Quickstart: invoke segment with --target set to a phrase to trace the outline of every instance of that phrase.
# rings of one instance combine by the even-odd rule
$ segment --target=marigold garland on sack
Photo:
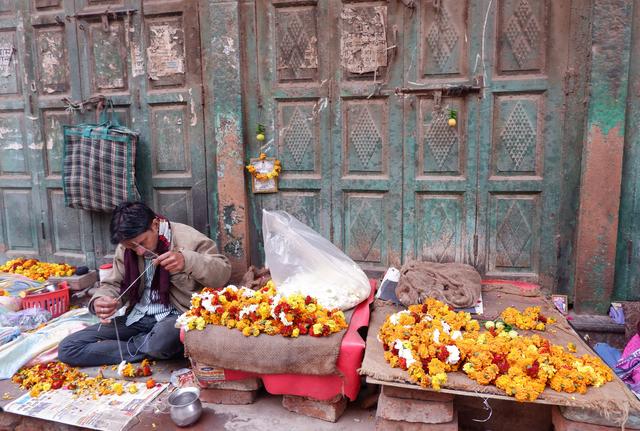
[[[97,400],[97,396],[110,395],[120,395],[124,392],[134,393],[138,392],[138,385],[134,382],[127,383],[110,378],[104,378],[101,371],[96,377],[90,377],[76,368],[57,361],[45,364],[41,364],[19,370],[12,378],[13,382],[20,385],[21,389],[29,390],[30,395],[35,398],[45,391],[64,389],[72,390],[76,396],[87,396]],[[150,368],[147,359],[140,364],[140,369]],[[150,389],[152,378],[146,382],[146,387]]]
[[[547,385],[558,392],[585,393],[588,386],[597,387],[613,379],[612,371],[598,358],[587,354],[577,358],[561,346],[551,345],[549,341],[537,335],[521,336],[513,329],[479,333],[479,323],[467,313],[453,311],[446,305],[434,299],[428,299],[425,304],[415,305],[388,317],[377,335],[383,344],[385,358],[391,366],[407,370],[411,380],[425,387],[432,387],[438,391],[447,380],[447,373],[461,369],[472,379],[483,385],[493,384],[520,401],[534,401]]]
[[[262,333],[273,335],[279,334],[288,337],[298,337],[299,335],[324,336],[346,329],[347,325],[343,312],[339,310],[328,310],[318,304],[316,299],[309,296],[293,295],[282,297],[277,294],[274,283],[271,279],[264,287],[257,291],[242,287],[230,286],[218,291],[208,288],[192,296],[190,309],[178,318],[178,324],[186,330],[202,330],[208,325],[216,325],[239,329],[246,336],[257,336]]]

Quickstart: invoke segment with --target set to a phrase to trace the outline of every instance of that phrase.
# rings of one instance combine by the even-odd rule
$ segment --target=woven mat
[[[571,327],[563,315],[558,312],[549,300],[536,296],[522,296],[517,289],[509,289],[499,286],[483,286],[484,315],[479,320],[495,320],[504,308],[512,306],[522,310],[528,306],[540,306],[543,314],[548,317],[552,317],[558,321],[550,326],[542,335],[552,343],[566,346],[568,342],[573,342],[577,348],[576,355],[580,356],[586,353],[596,355]],[[559,393],[547,387],[535,402],[538,403],[594,409],[618,424],[625,422],[630,411],[640,411],[640,402],[619,378],[615,377],[613,381],[606,384],[599,388],[590,387],[586,394],[577,394]],[[403,308],[381,304],[377,304],[371,317],[364,358],[360,373],[382,382],[395,382],[409,384],[418,389],[422,388],[409,381],[407,373],[399,368],[391,368],[384,359],[382,345],[377,339],[377,335],[387,316]],[[483,386],[471,380],[462,371],[448,374],[448,383],[442,386],[444,391],[466,392],[462,395],[488,397],[504,397],[506,393],[491,385]],[[528,331],[518,331],[524,335],[530,335]]]

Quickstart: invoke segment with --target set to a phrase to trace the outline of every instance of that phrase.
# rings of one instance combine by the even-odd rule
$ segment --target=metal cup
[[[196,422],[200,417],[202,413],[202,405],[199,396],[200,392],[198,388],[193,387],[179,388],[171,394],[168,399],[168,403],[170,407],[170,414],[171,418],[176,425],[180,427],[188,426]]]

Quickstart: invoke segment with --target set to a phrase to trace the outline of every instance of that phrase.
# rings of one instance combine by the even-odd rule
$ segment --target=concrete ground
[[[268,394],[262,392],[254,404],[237,406],[205,404],[203,414],[199,421],[193,426],[185,428],[178,428],[172,423],[168,413],[155,414],[151,411],[147,412],[141,416],[139,423],[133,425],[131,431],[153,430],[164,431],[179,429],[184,430],[199,430],[252,431],[256,430],[275,431],[360,431],[374,430],[375,412],[375,407],[368,409],[362,409],[355,403],[350,403],[346,411],[336,423],[332,423],[290,412],[282,407],[282,397]]]

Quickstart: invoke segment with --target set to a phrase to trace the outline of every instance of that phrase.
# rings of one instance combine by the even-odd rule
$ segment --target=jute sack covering
[[[415,304],[423,303],[426,298],[435,298],[456,308],[465,308],[474,305],[480,296],[482,279],[480,275],[472,266],[459,263],[437,263],[412,260],[404,264],[401,269],[400,279],[395,291],[396,295],[403,305],[407,306]]]
[[[254,337],[246,337],[238,330],[215,325],[207,325],[203,331],[193,330],[186,332],[184,344],[186,355],[197,362],[214,365],[220,368],[265,374],[291,374],[334,375],[339,373],[336,365],[341,343],[346,330],[323,337],[314,337],[305,335],[294,338],[277,335],[271,336],[264,334]],[[353,309],[344,313],[348,323],[352,319]]]
[[[511,306],[521,310],[529,306],[540,306],[542,314],[558,320],[544,332],[517,330],[522,335],[537,334],[547,339],[553,344],[565,346],[571,341],[578,347],[575,355],[579,357],[586,353],[596,355],[568,323],[565,317],[558,312],[550,301],[542,297],[524,296],[518,293],[518,288],[505,289],[503,285],[483,286],[482,293],[485,311],[483,317],[471,316],[479,320],[495,320],[506,307]],[[590,387],[585,394],[557,392],[547,387],[535,402],[552,405],[578,407],[595,411],[612,426],[619,426],[627,422],[630,412],[640,412],[640,403],[633,394],[619,378],[614,375],[614,380],[598,388]],[[404,308],[377,301],[371,317],[364,358],[359,373],[383,382],[410,384],[413,389],[424,389],[411,382],[407,372],[397,368],[393,368],[385,361],[382,344],[377,339],[377,335],[387,316]],[[493,385],[481,385],[467,377],[463,371],[447,373],[448,380],[442,391],[467,396],[515,400]]]

